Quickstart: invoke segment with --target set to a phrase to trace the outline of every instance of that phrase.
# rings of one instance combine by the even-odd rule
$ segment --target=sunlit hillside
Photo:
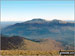
[[[45,51],[58,50],[63,49],[63,45],[62,47],[61,43],[51,39],[43,39],[38,42],[27,39],[23,37],[14,36],[12,37],[3,37],[2,35],[1,40],[1,44],[2,42],[1,46],[2,48],[0,49],[5,50],[16,50],[14,49],[23,50],[34,50]]]

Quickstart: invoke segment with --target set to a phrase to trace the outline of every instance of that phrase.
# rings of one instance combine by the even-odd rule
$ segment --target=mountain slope
[[[31,39],[38,39],[49,38],[53,39],[57,41],[60,41],[64,46],[65,48],[66,45],[73,46],[74,44],[74,25],[75,23],[73,22],[69,22],[58,20],[47,21],[42,19],[34,19],[32,20],[20,23],[17,23],[13,25],[7,27],[2,30],[2,34],[4,35],[13,36],[13,35],[17,36],[21,36]]]
[[[40,42],[35,42],[22,37],[15,36],[11,37],[3,37],[2,35],[1,40],[1,46],[2,48],[0,49],[5,50],[17,49],[20,50],[38,50],[42,51],[42,50],[46,51],[53,50],[59,50],[64,48],[62,46],[61,43],[54,41],[56,40],[49,39],[45,39]]]
[[[27,36],[27,37],[30,36],[30,37],[35,37],[36,38],[35,35],[40,37],[44,37],[44,34],[45,36],[48,37],[48,35],[52,37],[55,37],[53,34],[55,34],[57,38],[59,34],[62,36],[63,34],[66,34],[66,35],[63,36],[68,36],[67,34],[70,34],[71,35],[70,33],[74,33],[74,23],[68,23],[68,22],[63,23],[63,21],[60,21],[60,20],[54,20],[49,22],[49,21],[46,21],[41,19],[34,19],[30,21],[24,22],[23,23],[16,23],[16,24],[9,26],[3,29],[2,31],[3,34],[5,34],[5,35],[20,35],[20,36]],[[73,35],[72,36],[73,36]]]

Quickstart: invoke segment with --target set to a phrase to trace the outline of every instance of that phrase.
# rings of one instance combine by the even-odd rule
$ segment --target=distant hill
[[[50,39],[43,39],[42,41],[38,42],[33,41],[23,37],[14,36],[12,37],[6,37],[2,36],[1,39],[1,49],[4,50],[13,50],[17,49],[20,50],[38,50],[43,51],[41,50],[45,51],[54,50],[58,50],[63,49],[62,45],[60,45],[62,44],[54,40]]]
[[[32,20],[20,23],[17,23],[13,25],[11,25],[3,29],[2,30],[2,34],[5,35],[10,36],[10,37],[15,35],[16,36],[20,36],[25,37],[29,39],[35,39],[36,40],[46,38],[50,38],[55,40],[61,42],[64,47],[67,46],[72,46],[73,48],[74,42],[74,26],[75,22],[70,21],[72,22],[68,21],[69,22],[65,21],[57,20],[56,19],[51,21],[47,21],[42,19],[34,19]]]
[[[1,25],[0,23],[1,28],[5,28],[6,27],[14,24],[18,22],[8,21],[3,22],[5,21],[1,21]]]

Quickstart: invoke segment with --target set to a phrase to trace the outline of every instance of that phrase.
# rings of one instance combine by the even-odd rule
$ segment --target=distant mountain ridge
[[[62,43],[65,47],[66,45],[73,46],[74,44],[74,25],[75,23],[73,22],[69,22],[58,20],[47,21],[42,19],[34,19],[32,20],[20,23],[17,23],[13,25],[11,25],[3,29],[2,28],[2,33],[3,35],[14,36],[14,35],[17,36],[21,36],[25,37],[29,39],[37,39],[50,38],[54,39],[54,40],[62,42]]]
[[[75,23],[74,21],[63,21],[65,20],[61,21],[63,20],[54,19],[50,21],[44,19],[38,18],[37,19],[33,19],[25,22],[26,24],[26,22],[31,23],[29,22],[34,23],[40,23],[38,22],[43,23],[54,22],[65,23]]]

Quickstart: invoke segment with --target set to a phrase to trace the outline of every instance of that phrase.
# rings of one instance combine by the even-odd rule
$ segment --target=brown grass
[[[34,51],[22,50],[0,50],[0,55],[58,55],[58,51]]]

